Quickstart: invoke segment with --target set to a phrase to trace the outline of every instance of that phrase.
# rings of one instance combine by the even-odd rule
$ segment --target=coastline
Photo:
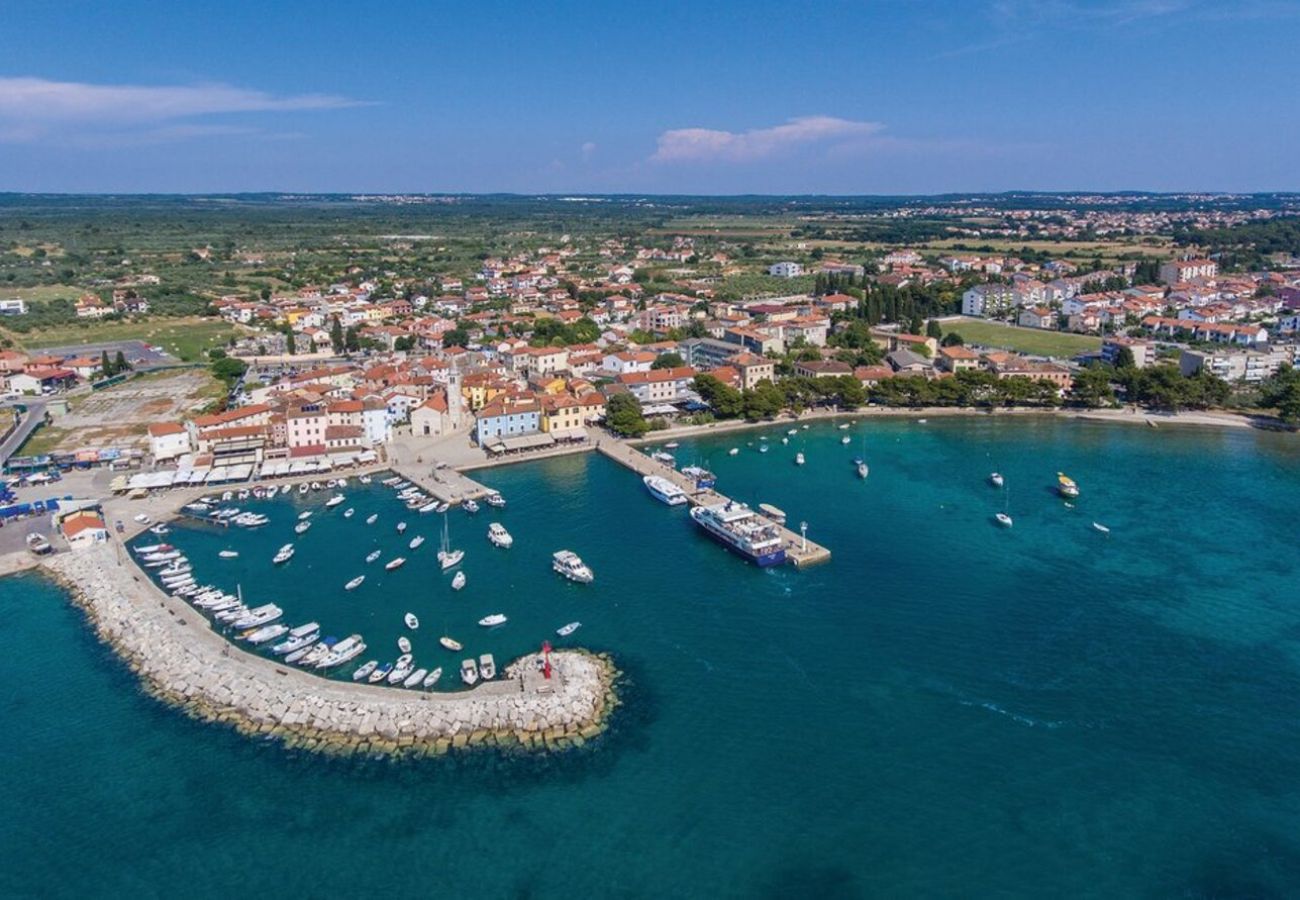
[[[493,746],[508,750],[555,751],[581,746],[604,731],[618,702],[614,686],[618,674],[609,656],[576,650],[552,651],[553,678],[546,680],[536,671],[536,653],[521,657],[504,666],[503,678],[454,693],[428,693],[328,680],[244,651],[210,629],[206,619],[186,603],[166,595],[127,557],[125,548],[103,544],[83,551],[60,553],[44,561],[43,570],[70,594],[73,604],[82,609],[101,641],[113,649],[140,680],[145,692],[201,721],[226,725],[244,735],[274,738],[288,747],[338,755],[429,756],[464,748]]]

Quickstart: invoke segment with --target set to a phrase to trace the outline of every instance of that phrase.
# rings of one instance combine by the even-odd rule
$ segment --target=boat
[[[841,438],[841,445],[847,445],[851,443],[851,439],[847,434]]]
[[[739,447],[733,447],[728,450],[728,455],[735,456],[739,454]]]
[[[298,517],[299,521],[304,521],[308,519],[314,514],[311,510],[301,512]]]
[[[438,642],[445,648],[452,651],[459,651],[463,649],[462,644],[459,642],[448,636],[441,636]]]
[[[368,683],[378,683],[386,679],[394,667],[392,663],[387,663],[380,666],[371,672],[367,678]]]
[[[285,484],[280,487],[279,492],[282,495],[288,494],[293,490],[293,486],[289,484]]]
[[[485,502],[490,506],[497,508],[502,508],[506,506],[506,502],[503,496],[497,492],[489,492],[484,498]]]
[[[312,664],[326,653],[335,641],[333,637],[327,637],[319,643],[311,643],[289,653],[285,657],[285,662],[289,664],[297,664],[305,667]]]
[[[233,620],[232,625],[235,629],[246,629],[270,623],[283,615],[282,609],[274,604],[264,604],[264,605],[251,609],[244,615]]]
[[[404,621],[407,628],[414,630],[419,628],[419,622],[417,617],[412,612],[407,612],[404,616]]]
[[[467,579],[465,573],[462,571],[458,571],[453,578],[450,586],[455,590],[459,591],[465,586]]]
[[[443,571],[454,567],[462,561],[464,556],[464,551],[451,549],[450,542],[448,520],[444,515],[444,524],[441,542],[441,547],[437,554],[437,558]]]
[[[496,672],[494,657],[490,653],[486,653],[479,656],[479,669],[481,676],[484,680],[489,680],[495,678]]]
[[[1057,489],[1059,494],[1063,497],[1071,499],[1078,497],[1080,492],[1076,483],[1069,477],[1063,473],[1058,472],[1058,482]]]
[[[345,590],[352,591],[361,585],[365,579],[365,575],[361,575],[352,579],[345,584]]]
[[[366,524],[373,524],[377,521],[378,515],[377,513],[372,514],[365,520]]]
[[[394,668],[410,668],[413,660],[413,656],[409,651],[403,653],[394,663]]]
[[[345,497],[341,494],[336,494],[326,501],[325,506],[327,508],[333,508],[345,502]]]
[[[803,452],[797,452],[794,461],[796,465],[805,465],[805,457]]]
[[[276,624],[272,625],[267,625],[257,629],[246,637],[247,642],[254,645],[259,645],[268,642],[285,634],[289,630],[288,627],[282,624]]]
[[[644,486],[652,496],[664,503],[671,506],[681,505],[687,503],[687,497],[684,491],[670,480],[658,475],[647,475],[643,477]]]
[[[391,571],[400,567],[406,562],[405,558],[399,556],[385,564],[385,569]]]
[[[399,636],[397,643],[399,650],[404,654],[410,654],[411,650],[411,644],[409,639],[405,636]]]
[[[353,672],[352,677],[354,681],[362,681],[369,677],[379,666],[378,660],[369,660]]]
[[[164,523],[158,523],[149,528],[150,533],[160,536],[164,535],[170,532],[170,528]]]
[[[460,670],[461,679],[464,683],[471,686],[477,683],[479,676],[477,668],[477,663],[473,658],[463,660]]]
[[[421,686],[427,674],[427,670],[423,668],[419,668],[414,670],[402,683],[403,688],[413,688]]]
[[[843,423],[836,426],[841,430],[847,430],[851,427],[850,423]]]
[[[504,614],[499,613],[495,614],[491,614],[480,619],[478,622],[480,626],[489,628],[498,626],[507,622],[508,618]]]
[[[344,511],[343,516],[345,518],[349,518],[353,516],[355,512],[355,509],[350,507]]]
[[[422,536],[417,536],[409,542],[409,549],[415,550],[425,542],[425,538]]]
[[[382,551],[377,549],[368,554],[365,559],[366,563],[373,563],[382,553]]]
[[[433,687],[438,682],[442,675],[443,671],[442,667],[437,667],[430,672],[425,678],[422,684],[423,688],[428,689]]]
[[[568,550],[561,550],[553,554],[553,570],[572,581],[585,584],[594,581],[594,573],[581,559],[578,555]]]
[[[407,522],[398,522],[396,528],[398,534],[404,533],[407,528]]]
[[[763,453],[767,453],[769,448],[767,444],[763,444],[759,446],[758,452]]]
[[[658,462],[671,467],[675,464],[675,457],[671,454],[661,451],[657,451],[651,454],[651,458]]]
[[[556,630],[556,634],[562,637],[566,637],[572,634],[581,627],[581,623],[576,621],[567,624]]]
[[[1006,482],[1004,478],[999,472],[993,472],[989,477],[989,481],[991,485],[998,488],[1002,488]]]
[[[335,645],[332,651],[316,664],[316,668],[321,669],[334,667],[350,661],[363,653],[367,647],[360,634],[354,634]]]
[[[304,495],[308,493],[309,487],[307,483],[302,483],[298,485],[298,495]]]
[[[731,501],[723,504],[696,507],[690,510],[691,519],[713,539],[743,558],[761,567],[774,566],[786,561],[786,553],[778,526],[759,516],[745,504]]]
[[[700,466],[693,465],[682,468],[681,473],[690,478],[698,490],[705,490],[713,488],[716,484],[716,476],[710,471]]]
[[[786,432],[787,436],[796,436],[798,433],[798,429],[791,428]]]
[[[290,653],[302,647],[306,647],[318,640],[320,625],[315,621],[289,629],[287,639],[283,642],[275,645],[271,648],[273,653],[281,655]]]
[[[670,450],[675,450],[680,446],[678,442],[674,441],[671,441],[664,444],[665,449]]]
[[[480,508],[479,504],[472,499],[468,499],[463,502],[463,507],[467,513],[473,514],[478,512]]]
[[[387,683],[391,685],[396,685],[402,683],[410,674],[412,670],[409,659],[405,664],[399,660],[387,677]]]
[[[293,544],[286,544],[276,553],[273,559],[273,564],[280,564],[288,561],[294,554],[295,550]]]
[[[294,526],[295,533],[300,535],[306,532],[310,528],[312,523],[309,521],[301,521]]]
[[[420,514],[425,514],[434,512],[438,506],[438,501],[433,500],[417,506],[416,511]]]
[[[786,513],[779,508],[771,504],[761,503],[758,506],[759,511],[767,518],[779,525],[784,525],[787,519]]]
[[[238,558],[239,554],[237,551],[229,550],[223,550],[218,553],[219,558],[224,559],[231,559]]]
[[[1014,524],[1012,518],[1004,512],[999,512],[994,516],[999,525],[1006,527],[1010,527]]]
[[[369,475],[360,475],[359,478],[360,483],[368,485],[372,483],[373,478]]]
[[[1106,534],[1110,534],[1110,528],[1104,525],[1094,521],[1092,524],[1092,527],[1099,532]]]
[[[495,546],[503,549],[507,549],[511,547],[513,543],[513,538],[503,526],[494,522],[489,525],[487,536],[489,541]]]
[[[856,474],[860,479],[864,479],[868,477],[869,471],[868,464],[864,461],[858,461],[856,464]]]

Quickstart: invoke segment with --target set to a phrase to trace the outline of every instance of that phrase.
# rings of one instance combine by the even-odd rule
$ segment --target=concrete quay
[[[596,448],[598,452],[630,469],[639,475],[659,475],[673,482],[685,492],[691,505],[714,505],[732,502],[729,497],[713,489],[699,490],[691,479],[667,464],[656,461],[641,451],[639,446],[624,441],[605,438],[599,441]],[[829,561],[831,554],[829,549],[810,540],[805,540],[802,535],[783,525],[778,525],[785,546],[787,561],[798,568]]]
[[[140,678],[146,691],[202,720],[223,723],[245,734],[272,737],[294,747],[335,754],[433,755],[464,747],[486,745],[536,750],[556,750],[580,745],[600,733],[617,701],[612,687],[616,672],[609,658],[580,651],[552,652],[552,679],[537,673],[535,653],[509,663],[500,679],[452,693],[431,693],[329,680],[244,651],[210,629],[207,620],[187,602],[164,594],[129,558],[125,548],[113,541],[81,551],[56,554],[44,562],[47,572],[68,589],[104,642],[111,646]],[[456,660],[444,678],[457,678]]]

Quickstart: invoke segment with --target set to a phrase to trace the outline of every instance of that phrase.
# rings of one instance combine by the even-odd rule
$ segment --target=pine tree
[[[100,366],[101,372],[104,377],[110,377],[113,373],[108,355],[107,350],[103,350],[101,354],[101,359]]]

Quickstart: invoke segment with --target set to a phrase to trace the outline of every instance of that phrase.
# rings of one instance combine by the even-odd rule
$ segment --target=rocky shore
[[[189,605],[163,594],[128,558],[125,549],[109,543],[84,551],[58,554],[45,562],[46,571],[68,590],[104,642],[113,648],[139,677],[147,692],[199,719],[227,725],[246,735],[274,738],[292,747],[327,753],[403,756],[435,755],[462,748],[494,746],[507,749],[549,751],[578,747],[601,733],[618,701],[613,687],[617,672],[608,656],[568,650],[551,653],[552,678],[543,679],[534,654],[509,663],[502,679],[453,693],[426,693],[333,681],[245,652],[211,630],[203,617]]]

